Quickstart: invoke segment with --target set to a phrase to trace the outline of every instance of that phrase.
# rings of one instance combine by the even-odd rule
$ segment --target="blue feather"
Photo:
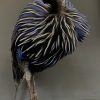
[[[17,54],[19,62],[20,63],[21,63],[23,58],[23,53],[21,49],[19,48],[18,47],[17,52],[18,56]]]
[[[84,32],[85,31],[77,27],[75,27],[75,30],[77,34],[77,37],[78,41],[82,42],[80,41],[84,40],[85,36],[86,38],[86,33]]]

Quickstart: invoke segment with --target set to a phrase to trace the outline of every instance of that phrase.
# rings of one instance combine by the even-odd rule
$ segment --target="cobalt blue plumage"
[[[32,81],[30,82],[28,81],[33,79],[31,78],[36,72],[40,72],[54,65],[61,59],[65,56],[72,53],[75,49],[78,41],[83,41],[87,35],[88,33],[88,24],[85,16],[78,11],[72,4],[69,0],[34,0],[26,6],[21,13],[15,26],[15,28],[12,37],[12,43],[11,47],[12,57],[12,63],[13,73],[14,79],[17,84],[20,84],[21,80],[25,79],[27,81],[30,91],[31,96],[31,100],[35,100],[33,98],[37,99],[37,97],[33,95],[34,89],[32,85]]]
[[[17,52],[19,63],[21,63],[23,59],[23,53],[21,49],[19,48],[18,47]]]

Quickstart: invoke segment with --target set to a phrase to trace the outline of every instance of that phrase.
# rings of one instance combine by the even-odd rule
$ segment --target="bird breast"
[[[82,16],[76,12],[75,13],[75,9],[71,9],[70,10],[71,6],[69,6],[69,10],[64,8],[63,11],[62,10],[60,14],[55,14],[49,13],[50,5],[44,4],[43,2],[36,0],[33,2],[28,4],[21,13],[14,30],[12,41],[14,44],[16,48],[16,53],[18,50],[23,53],[20,55],[24,56],[20,58],[22,58],[22,60],[28,60],[30,63],[30,65],[39,66],[41,66],[45,68],[54,64],[64,56],[65,56],[70,53],[72,53],[75,49],[77,40],[80,39],[80,41],[83,39],[84,35],[87,31],[87,27],[85,22],[83,16]],[[82,33],[81,35],[77,33],[80,31]],[[81,21],[80,19],[81,17]]]

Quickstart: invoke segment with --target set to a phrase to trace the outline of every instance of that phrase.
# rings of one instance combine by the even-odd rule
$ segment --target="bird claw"
[[[31,96],[31,100],[38,100],[37,95],[38,94],[35,94]]]

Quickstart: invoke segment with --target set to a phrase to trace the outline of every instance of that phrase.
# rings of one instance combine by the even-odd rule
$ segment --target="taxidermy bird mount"
[[[62,58],[67,55],[72,53],[75,49],[78,41],[82,42],[85,38],[87,36],[88,30],[88,26],[87,22],[86,17],[77,10],[72,4],[69,0],[33,0],[32,2],[27,5],[21,13],[13,31],[11,48],[12,56],[12,63],[13,75],[16,86],[16,92],[22,80],[26,80],[29,89],[30,95],[30,100],[37,100],[37,96],[35,88],[35,81],[34,79],[35,73],[40,72],[54,65]]]

